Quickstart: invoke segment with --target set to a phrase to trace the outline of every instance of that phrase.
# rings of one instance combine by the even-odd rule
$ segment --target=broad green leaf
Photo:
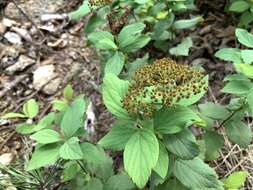
[[[115,43],[114,42],[114,38],[112,34],[110,32],[106,31],[97,31],[99,32],[94,32],[88,35],[88,40],[94,44],[97,48],[102,49],[117,49],[117,47]]]
[[[139,35],[144,29],[145,28],[145,24],[140,22],[138,23],[136,23],[128,25],[124,27],[123,28],[120,32],[118,38],[120,48],[124,48],[134,42],[136,38],[135,37]]]
[[[16,126],[16,131],[19,133],[24,135],[34,133],[32,132],[36,132],[36,126],[37,125],[24,123]]]
[[[56,116],[54,112],[52,112],[48,114],[42,118],[34,128],[37,132],[38,131],[42,129],[51,127],[51,126],[55,120]]]
[[[125,121],[119,121],[115,123],[112,128],[98,143],[99,144],[105,148],[109,148],[115,150],[123,150],[126,144],[133,134],[136,132],[137,128],[134,127],[134,123],[133,122]]]
[[[238,0],[240,1],[236,1],[232,2],[230,6],[229,7],[229,11],[231,11],[241,13],[249,9],[250,8],[250,4],[244,0]]]
[[[141,48],[142,48],[148,44],[151,39],[148,35],[140,35],[139,37],[135,39],[132,43],[127,46],[126,45],[123,49],[122,47],[122,51],[127,53],[134,52],[135,52]]]
[[[239,120],[231,120],[225,124],[225,129],[229,139],[233,142],[237,144],[241,147],[243,148],[247,148],[247,146],[251,143],[252,139],[252,132],[250,127],[241,121]]]
[[[216,57],[222,60],[229,61],[230,61],[234,63],[241,63],[243,62],[241,54],[241,50],[240,49],[232,48],[224,48],[222,49],[221,49],[215,53],[215,57]]]
[[[198,145],[197,146],[195,138],[191,132],[188,129],[173,135],[164,135],[164,143],[167,149],[172,153],[183,159],[192,159],[197,156],[200,152]]]
[[[249,78],[251,78],[252,80],[253,76],[253,66],[248,64],[234,64],[235,67],[237,71],[238,72],[243,74]]]
[[[154,169],[153,169],[161,178],[165,179],[165,178],[167,175],[169,163],[169,158],[168,153],[165,147],[162,143],[159,143],[159,155],[157,163]]]
[[[84,188],[86,190],[103,190],[103,183],[97,178],[93,178],[89,180],[88,183]]]
[[[250,64],[253,63],[253,50],[241,50],[242,60],[243,58],[244,63]]]
[[[125,58],[123,53],[116,51],[118,52],[115,52],[113,56],[107,61],[105,65],[105,69],[104,72],[107,73],[111,73],[117,75],[119,75],[121,72],[124,66]]]
[[[106,22],[105,19],[104,19],[96,14],[95,12],[94,15],[90,17],[89,21],[86,24],[84,31],[87,35],[88,34],[92,32],[99,26],[100,26]]]
[[[253,13],[248,11],[244,12],[240,17],[240,21],[238,25],[239,27],[244,28],[249,28],[251,23],[253,22]]]
[[[205,89],[208,89],[208,77],[209,79],[208,75],[206,76],[202,79],[203,81],[204,79],[205,83],[200,93],[199,93],[195,95],[191,95],[190,98],[183,98],[179,100],[181,101],[176,102],[177,105],[188,106],[189,106],[195,103],[201,99],[199,98],[201,98],[205,95],[206,91]]]
[[[33,117],[34,119],[35,115],[36,117],[39,111],[39,107],[37,103],[34,99],[31,99],[23,105],[23,111],[26,116],[32,119]]]
[[[199,23],[204,21],[203,17],[199,16],[197,17],[195,17],[191,19],[186,19],[178,20],[174,22],[173,27],[176,29],[186,29],[191,28],[198,24]]]
[[[83,159],[89,162],[96,163],[101,163],[105,160],[104,155],[104,153],[99,150],[96,146],[92,144],[87,142],[84,142],[80,144],[81,149],[83,154]]]
[[[105,190],[131,190],[135,189],[135,186],[128,175],[124,173],[121,173],[110,177],[106,183],[104,189]]]
[[[83,153],[79,144],[79,139],[77,137],[73,137],[69,139],[60,147],[60,157],[64,159],[76,160],[84,158],[83,157]]]
[[[206,133],[204,135],[205,144],[206,150],[205,155],[205,159],[211,161],[209,160],[214,160],[218,158],[219,156],[219,151],[221,147],[222,147],[224,143],[224,139],[223,139],[222,135],[219,134],[215,132],[211,131],[206,131]]]
[[[206,164],[200,159],[196,158],[192,160],[179,160],[181,159],[176,160],[174,168],[174,174],[179,181],[187,187],[193,189],[200,190],[207,188],[217,188],[220,186],[217,175],[216,175],[215,171]]]
[[[83,3],[77,10],[70,13],[69,16],[71,20],[78,20],[82,17],[86,15],[90,12],[90,8],[88,2],[89,1],[84,1]]]
[[[124,152],[124,165],[125,169],[134,182],[139,188],[143,188],[147,182],[151,174],[151,170],[155,167],[158,160],[159,152],[159,144],[157,139],[155,135],[150,131],[146,129],[140,129],[134,134],[132,136],[127,143]]]
[[[53,104],[53,109],[61,112],[65,112],[67,110],[68,106],[68,102],[65,100],[55,100],[51,103]]]
[[[240,171],[232,173],[229,177],[223,180],[222,181],[225,187],[230,190],[238,189],[243,186],[246,180],[246,178],[249,174],[245,171]]]
[[[73,161],[69,161],[71,162],[67,162],[64,166],[63,173],[63,181],[65,182],[71,180],[76,177],[76,176],[80,170],[80,166],[75,162]]]
[[[162,109],[156,112],[154,116],[154,122],[155,130],[160,133],[165,134],[172,134],[177,133],[184,129],[187,125],[187,124],[196,122],[200,122],[203,120],[198,116],[199,115],[190,109],[191,108],[180,106],[175,106],[177,107],[173,107]]]
[[[111,158],[105,153],[103,149],[99,149],[100,152],[101,162],[96,162],[95,160],[91,161],[88,161],[86,167],[87,165],[87,169],[91,175],[95,176],[100,179],[104,181],[102,182],[106,182],[113,174],[114,173],[113,168],[113,162]],[[87,158],[87,154],[86,156],[85,160]],[[89,157],[91,156],[93,155],[89,155]]]
[[[228,82],[224,87],[221,92],[232,94],[238,95],[239,96],[247,94],[249,91],[253,86],[253,84],[248,80],[235,80]]]
[[[224,79],[223,81],[227,81],[240,80],[248,80],[249,82],[249,80],[245,75],[241,74],[230,74],[232,75],[227,75]]]
[[[62,139],[59,133],[54,130],[50,129],[45,129],[41,130],[32,135],[31,138],[37,141],[38,143],[43,144],[47,144],[57,142],[62,140]]]
[[[32,156],[31,160],[30,160],[26,169],[26,170],[30,171],[36,169],[47,166],[52,165],[59,159],[59,150],[60,146],[57,144],[49,144],[40,147],[36,149]]]
[[[235,32],[236,36],[238,40],[241,44],[246,46],[250,48],[253,48],[253,35],[248,32],[247,30],[243,29],[237,28]]]
[[[73,89],[71,85],[67,85],[64,89],[63,93],[64,99],[70,101],[73,97],[73,93],[74,95]]]
[[[84,97],[79,97],[73,101],[65,113],[61,122],[61,128],[66,136],[69,137],[70,137],[75,134],[75,133],[79,128],[83,127],[84,115],[84,114],[86,110],[86,105],[87,107],[85,100],[82,98]]]
[[[229,112],[226,108],[226,107],[221,105],[217,103],[209,102],[204,103],[206,104],[202,104],[198,105],[199,109],[200,109],[201,113],[207,117],[214,119],[224,119],[228,117],[229,113]]]
[[[129,119],[128,112],[124,109],[121,101],[125,95],[128,89],[129,83],[130,82],[119,79],[116,75],[112,74],[106,74],[103,80],[103,101],[109,111],[113,114],[120,118],[125,119]]]
[[[175,47],[171,48],[169,51],[171,55],[180,56],[188,56],[191,46],[192,48],[193,43],[191,37],[188,37],[184,39],[183,38],[182,42]]]

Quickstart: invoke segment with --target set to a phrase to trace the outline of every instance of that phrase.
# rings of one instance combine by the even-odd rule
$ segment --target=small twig
[[[4,145],[11,139],[16,132],[15,130],[1,143],[0,147],[0,151]]]

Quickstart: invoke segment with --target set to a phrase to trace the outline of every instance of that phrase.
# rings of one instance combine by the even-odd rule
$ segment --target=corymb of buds
[[[114,0],[89,0],[89,4],[92,6],[103,6],[111,4],[113,1]]]
[[[133,80],[123,100],[122,101],[123,107],[127,110],[130,115],[140,115],[143,117],[151,117],[153,112],[163,107],[169,107],[177,104],[180,100],[185,99],[191,98],[191,96],[196,95],[206,89],[206,82],[203,78],[205,77],[203,72],[194,70],[188,66],[178,64],[171,59],[167,58],[157,60],[152,64],[147,64],[138,70],[136,72],[133,78]]]

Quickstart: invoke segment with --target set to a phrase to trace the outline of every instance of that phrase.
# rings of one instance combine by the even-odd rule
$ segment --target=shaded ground
[[[56,97],[60,97],[63,87],[69,83],[73,84],[76,93],[83,93],[90,97],[95,109],[96,117],[97,115],[95,126],[98,136],[102,136],[109,127],[113,120],[110,114],[105,109],[101,102],[101,97],[98,91],[101,79],[99,62],[96,59],[94,51],[85,47],[85,37],[82,30],[85,22],[70,23],[66,21],[41,22],[40,16],[48,12],[68,12],[78,5],[79,1],[49,0],[24,0],[17,3],[18,7],[9,1],[1,1],[0,6],[8,5],[1,11],[3,16],[0,22],[2,24],[4,18],[9,18],[10,26],[3,29],[0,24],[0,115],[9,111],[18,111],[27,99],[34,98],[39,101],[41,110],[40,118],[51,109],[50,102]],[[210,87],[206,99],[224,104],[229,98],[218,92],[223,85],[222,80],[226,74],[233,72],[232,66],[214,58],[214,52],[221,48],[235,46],[234,35],[234,31],[235,27],[230,24],[235,22],[232,17],[224,12],[225,0],[205,1],[199,0],[197,3],[198,7],[205,19],[204,23],[191,31],[184,31],[179,34],[180,37],[191,35],[194,42],[194,46],[191,50],[190,56],[186,59],[179,59],[179,62],[194,65],[200,65],[205,68],[210,77]],[[212,163],[221,176],[228,176],[232,171],[245,169],[252,174],[248,179],[246,189],[251,190],[253,187],[253,145],[245,150],[240,149],[237,145],[233,145],[226,140],[226,144],[219,159]],[[18,120],[13,123],[0,123],[0,155],[4,153],[11,153],[16,156],[20,155],[18,152],[24,151],[21,137],[15,133],[14,125],[19,122]],[[41,85],[35,83],[35,71],[42,68],[47,68],[49,65],[54,71],[47,82]],[[5,37],[6,33],[11,32],[18,33],[17,28],[27,31],[27,36],[18,35],[21,37],[21,44],[14,44]],[[21,56],[29,57],[30,63],[25,68],[9,69],[18,62]]]

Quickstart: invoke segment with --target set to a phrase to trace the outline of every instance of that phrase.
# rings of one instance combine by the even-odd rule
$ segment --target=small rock
[[[22,16],[17,8],[14,3],[10,2],[6,7],[4,11],[5,16],[12,19],[17,19],[19,20]]]
[[[2,23],[4,22],[0,22],[0,35],[3,35],[6,31],[7,27]]]
[[[56,92],[60,84],[61,80],[60,78],[55,78],[57,77],[57,73],[55,73],[55,69],[54,65],[46,65],[40,67],[36,70],[33,73],[33,85],[36,90],[41,90],[45,93],[49,95],[50,95]],[[43,87],[45,85],[47,86]],[[44,88],[42,89],[41,89],[42,87]],[[50,84],[49,82],[50,80]]]
[[[11,162],[13,160],[14,156],[12,153],[5,153],[1,155],[0,156],[0,164],[5,165],[3,166],[8,166]]]
[[[3,25],[10,28],[11,27],[15,25],[17,25],[19,24],[15,21],[7,18],[3,18],[2,23]]]
[[[61,78],[57,78],[51,81],[50,82],[49,84],[45,86],[42,90],[45,94],[51,95],[57,92],[58,88],[61,83],[62,78],[61,80]]]
[[[10,43],[20,45],[22,44],[22,40],[20,36],[18,34],[14,32],[7,32],[6,34],[5,32],[4,38],[6,38]]]
[[[35,62],[35,60],[28,57],[24,55],[20,55],[20,57],[19,57],[17,62],[11,66],[6,69],[6,73],[10,75],[11,75],[18,71],[22,71],[27,67],[34,64]]]

